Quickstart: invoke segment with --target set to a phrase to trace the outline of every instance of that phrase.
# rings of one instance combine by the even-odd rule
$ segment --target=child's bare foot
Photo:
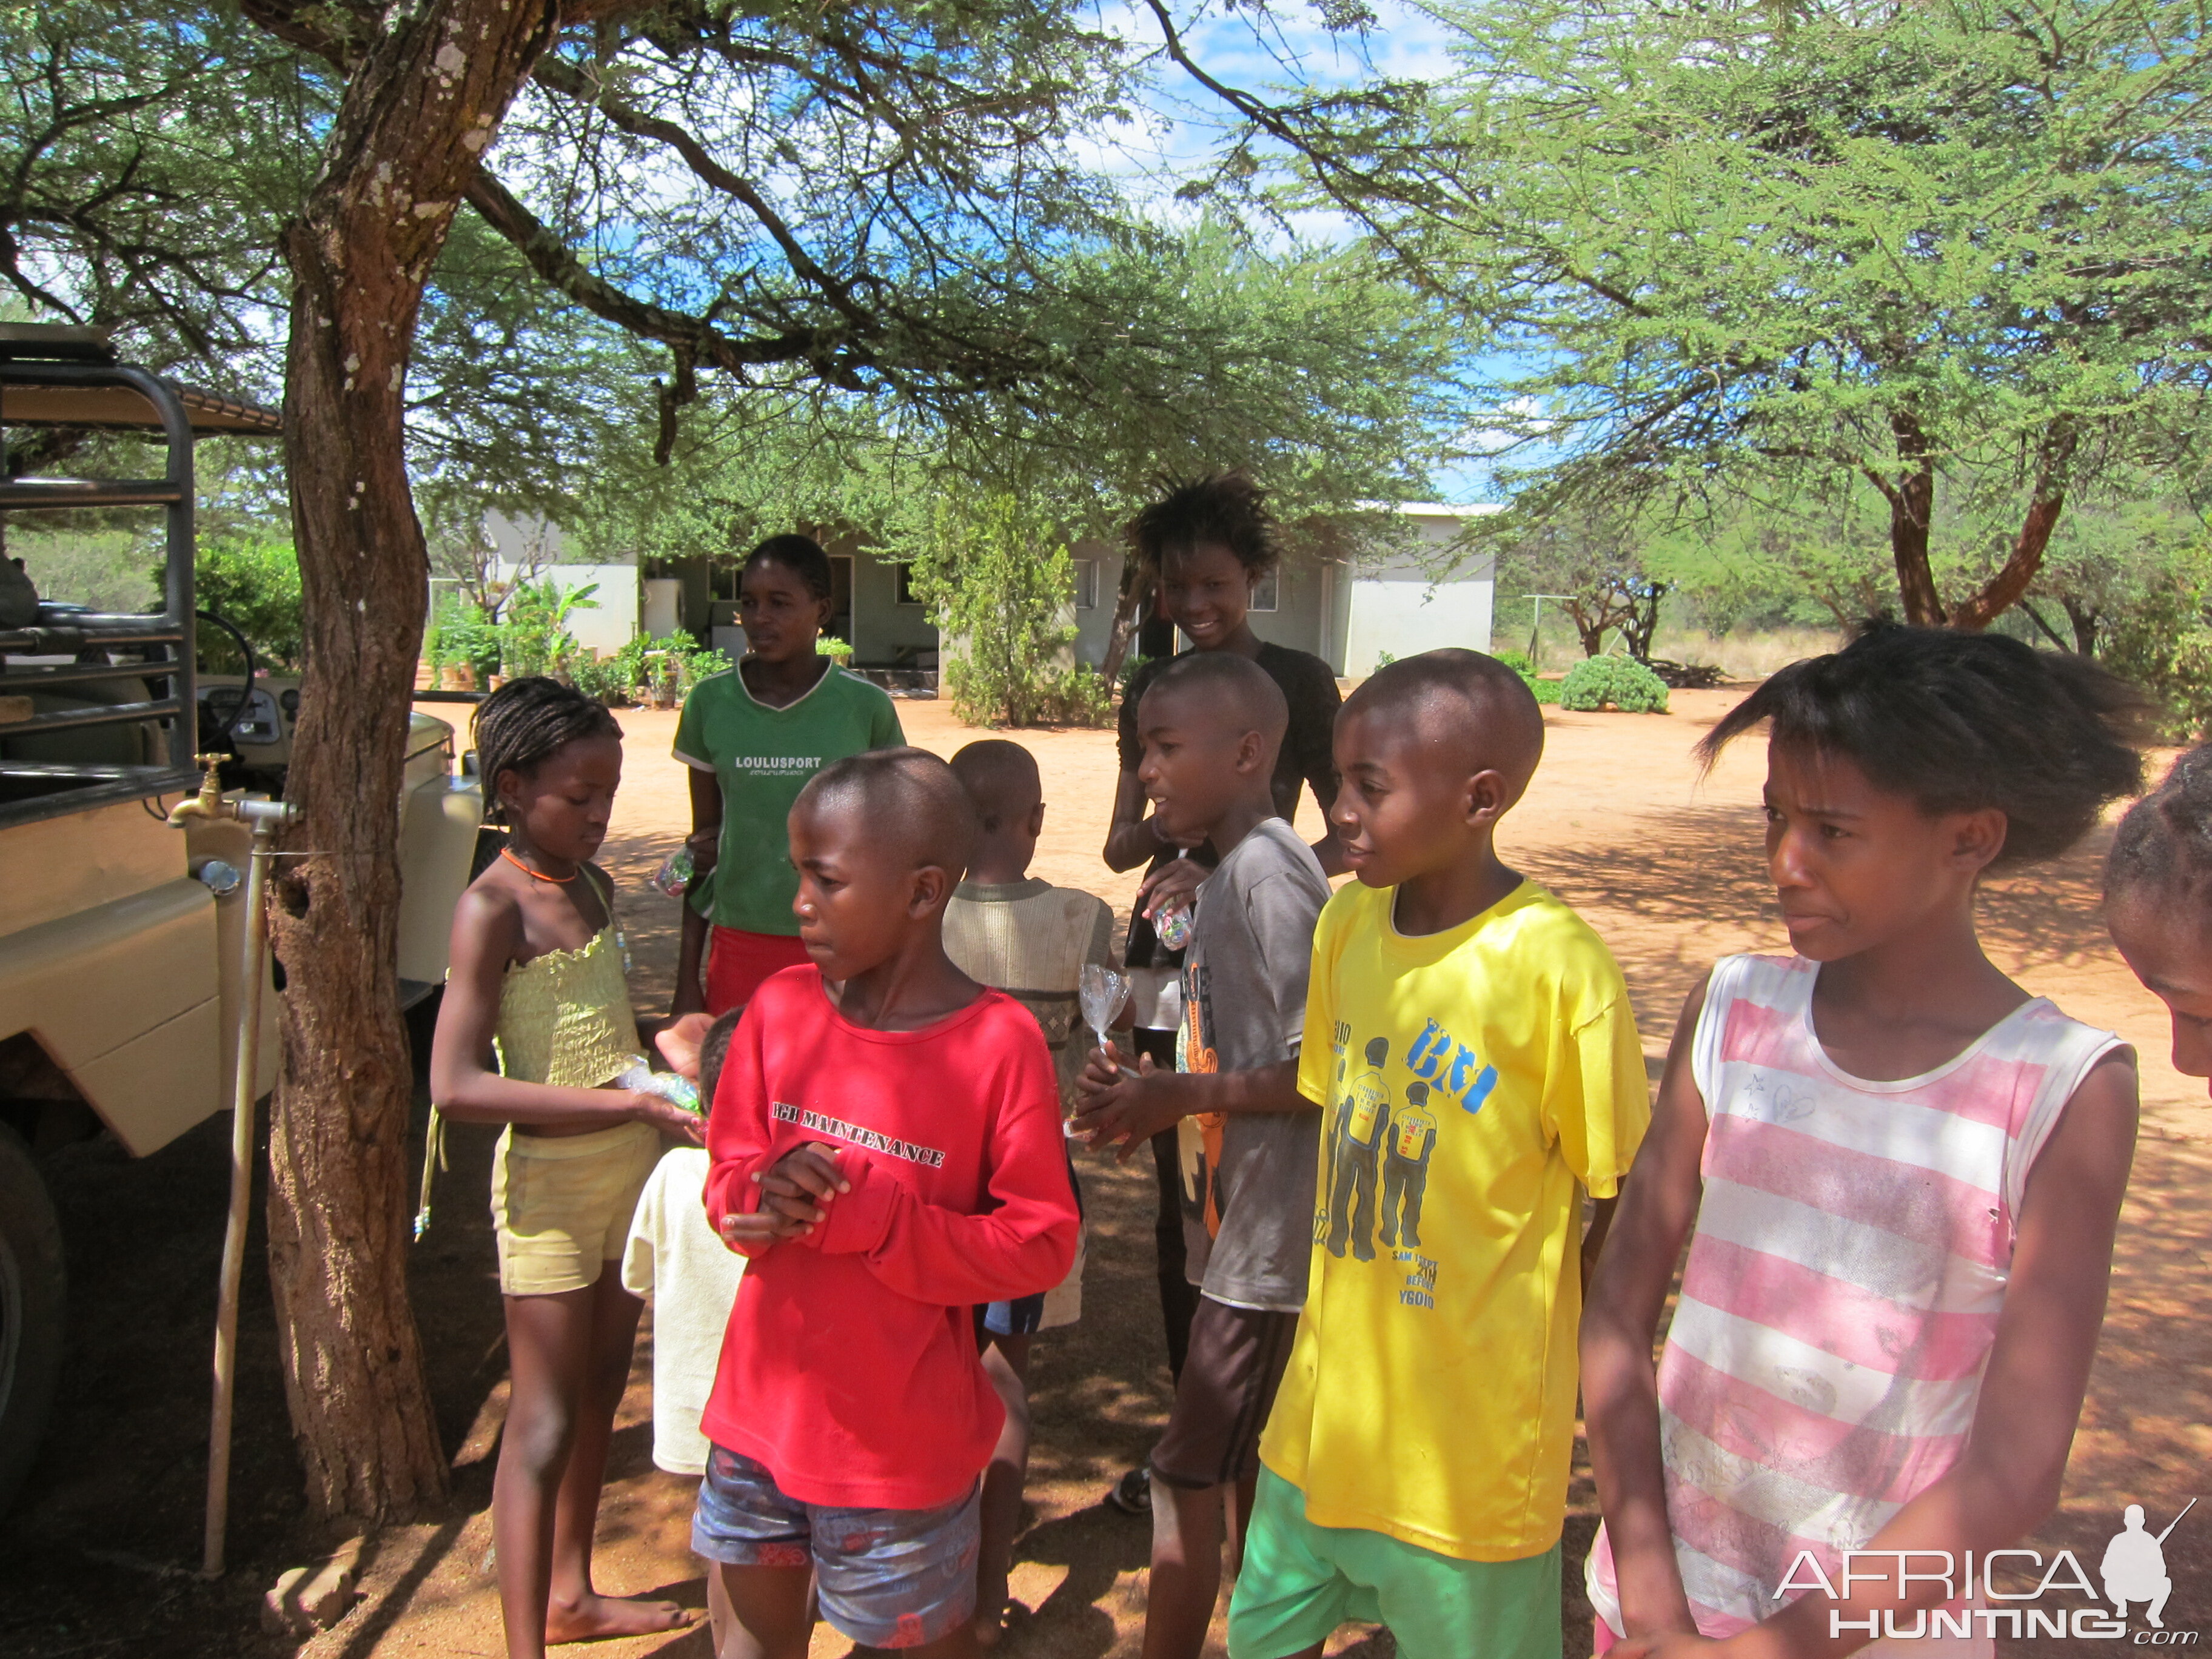
[[[607,1596],[593,1592],[572,1605],[556,1601],[549,1605],[545,1638],[548,1645],[654,1633],[686,1628],[697,1620],[696,1613],[671,1601]]]

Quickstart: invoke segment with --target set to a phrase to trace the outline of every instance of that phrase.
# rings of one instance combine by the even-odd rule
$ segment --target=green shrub
[[[1562,683],[1558,680],[1538,678],[1532,674],[1523,674],[1522,678],[1531,691],[1539,705],[1555,706],[1561,702]]]
[[[489,678],[500,672],[502,644],[499,626],[488,620],[476,605],[458,594],[448,594],[438,603],[425,635],[423,654],[434,671],[450,665],[466,665],[473,670],[479,689],[488,689]]]
[[[602,659],[580,655],[570,662],[568,672],[576,688],[603,700],[633,700],[673,670],[678,695],[686,695],[702,678],[731,667],[730,659],[720,651],[701,646],[691,634],[681,632],[662,638],[635,636],[616,653]]]
[[[571,671],[584,653],[566,627],[567,618],[576,610],[595,608],[596,583],[565,590],[550,579],[541,584],[518,583],[505,600],[500,625],[501,672],[510,678]]]
[[[1520,675],[1525,679],[1533,678],[1535,673],[1534,665],[1526,653],[1511,649],[1491,653],[1494,659]]]
[[[817,640],[816,648],[817,654],[829,658],[840,667],[850,667],[854,651],[849,641],[826,635]]]
[[[1085,665],[1055,673],[1036,671],[1015,696],[1021,726],[1105,726],[1113,722],[1115,704],[1112,690],[1102,675]],[[956,716],[970,725],[1008,724],[1006,683],[963,658],[955,658],[944,668],[941,683],[944,693],[951,701]]]
[[[1583,659],[1571,669],[1559,688],[1559,706],[1569,710],[1597,711],[1609,705],[1625,713],[1667,712],[1668,689],[1650,669],[1626,657],[1602,656]]]
[[[231,536],[209,538],[198,547],[194,566],[197,606],[222,616],[239,629],[252,645],[260,668],[297,669],[301,660],[302,598],[296,551],[289,541]],[[220,629],[207,625],[199,630],[199,647],[204,667],[213,673],[242,673],[243,665],[229,636]]]
[[[2212,624],[2208,624],[2208,612],[2212,612],[2212,550],[2192,549],[2145,581],[2138,599],[2106,623],[2098,655],[2100,665],[2150,693],[2162,708],[2161,734],[2175,743],[2197,742],[2212,725]]]
[[[1000,726],[1088,722],[1097,674],[1060,667],[1079,633],[1073,621],[1074,571],[1064,526],[1025,491],[1011,489],[945,493],[933,499],[911,532],[912,589],[938,625],[943,647],[941,687],[963,722]]]

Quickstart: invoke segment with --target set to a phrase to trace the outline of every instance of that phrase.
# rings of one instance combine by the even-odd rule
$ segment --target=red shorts
[[[706,1012],[715,1017],[748,1004],[763,980],[787,968],[811,962],[801,939],[794,935],[768,934],[715,927],[711,930],[704,989]]]

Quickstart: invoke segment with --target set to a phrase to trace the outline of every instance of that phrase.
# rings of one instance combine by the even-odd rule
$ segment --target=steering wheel
[[[234,732],[247,708],[257,669],[257,658],[250,641],[241,629],[218,613],[204,609],[195,611],[196,617],[214,624],[229,635],[241,653],[246,670],[242,684],[235,688],[211,687],[201,703],[201,713],[211,732],[204,726],[199,738],[204,748],[219,744],[234,750]],[[219,708],[218,702],[224,691],[235,690],[227,712]]]

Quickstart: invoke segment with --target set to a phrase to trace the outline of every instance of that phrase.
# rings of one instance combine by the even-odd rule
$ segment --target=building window
[[[1279,568],[1270,571],[1254,584],[1249,610],[1254,612],[1273,613],[1278,610],[1280,574]]]
[[[900,605],[920,607],[924,603],[915,592],[914,586],[915,567],[909,563],[902,563],[896,567],[896,603]]]
[[[1097,605],[1099,561],[1094,559],[1077,559],[1073,562],[1075,596],[1075,608],[1079,611],[1094,610]]]

